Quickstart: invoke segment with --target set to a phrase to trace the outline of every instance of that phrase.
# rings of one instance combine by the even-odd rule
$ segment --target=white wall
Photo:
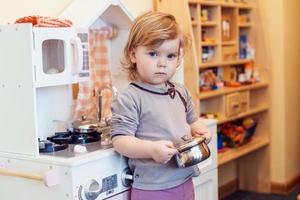
[[[74,0],[28,0],[24,1],[14,0],[0,0],[0,24],[14,23],[16,19],[26,16],[33,15],[37,15],[53,17],[59,16],[59,14]],[[152,0],[123,0],[123,1],[130,11],[136,16],[141,13],[152,9]],[[88,2],[90,0],[81,0]]]
[[[147,11],[152,10],[153,7],[152,0],[123,0],[123,1],[130,11],[136,16],[142,13],[143,12]]]

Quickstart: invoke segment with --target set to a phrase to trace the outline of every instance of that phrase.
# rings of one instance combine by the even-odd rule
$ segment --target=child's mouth
[[[162,72],[156,72],[155,75],[168,75],[166,73]]]

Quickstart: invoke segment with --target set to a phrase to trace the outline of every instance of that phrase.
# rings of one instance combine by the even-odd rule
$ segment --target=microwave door
[[[57,85],[70,84],[77,82],[77,76],[72,74],[72,66],[71,62],[72,56],[70,40],[70,36],[74,35],[74,28],[33,28],[34,36],[33,38],[35,46],[34,50],[35,54],[35,69],[36,81],[35,85],[38,87],[55,86]]]

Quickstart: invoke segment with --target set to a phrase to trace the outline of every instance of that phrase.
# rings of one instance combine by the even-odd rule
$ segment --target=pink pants
[[[132,188],[131,191],[131,200],[194,200],[195,197],[193,184],[192,179],[189,179],[189,180],[182,184],[173,188],[168,189],[164,190],[144,190]]]

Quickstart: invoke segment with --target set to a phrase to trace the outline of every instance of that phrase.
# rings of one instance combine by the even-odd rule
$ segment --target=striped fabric
[[[35,27],[71,27],[73,23],[69,20],[65,19],[55,18],[46,17],[35,15],[37,16],[28,16],[17,19],[15,23],[33,23],[31,24]]]
[[[112,92],[107,87],[111,87],[112,84],[110,71],[108,67],[108,51],[107,46],[108,38],[108,34],[102,31],[98,30],[90,30],[89,36],[91,69],[91,81],[87,82],[83,82],[79,84],[79,89],[75,111],[74,116],[75,118],[79,118],[82,116],[87,116],[90,118],[97,118],[97,91],[102,90],[102,119],[111,116],[111,109],[110,111],[111,104]]]

